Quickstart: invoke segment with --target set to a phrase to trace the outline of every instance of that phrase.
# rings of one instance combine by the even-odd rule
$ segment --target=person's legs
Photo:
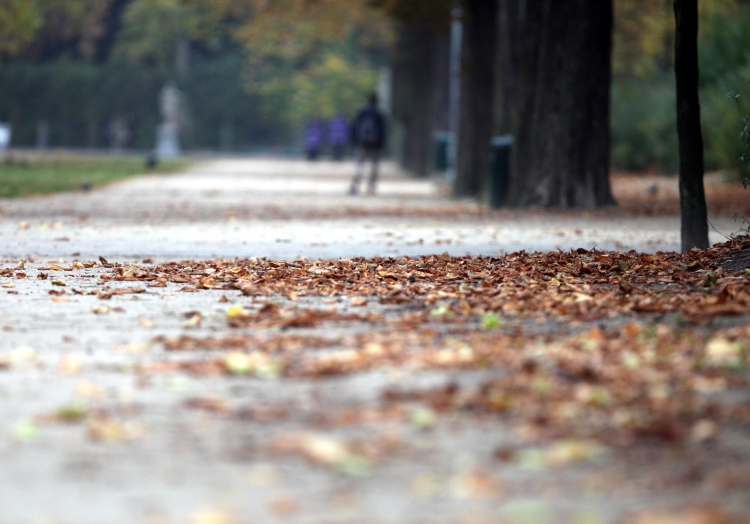
[[[352,182],[349,192],[351,195],[355,195],[358,193],[361,180],[363,176],[364,167],[364,163],[366,158],[366,153],[363,147],[358,152],[358,158],[355,176]]]
[[[369,152],[369,156],[372,162],[372,168],[368,186],[368,191],[371,195],[375,193],[376,187],[378,181],[380,154],[380,150],[373,150]]]
[[[332,156],[334,160],[339,161],[343,158],[343,154],[344,146],[340,144],[337,144],[332,147]]]

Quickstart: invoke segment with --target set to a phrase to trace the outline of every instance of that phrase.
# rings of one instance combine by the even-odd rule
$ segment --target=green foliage
[[[740,138],[742,116],[750,113],[750,90],[744,89],[750,79],[750,8],[738,5],[732,0],[723,0],[710,7],[704,8],[699,39],[700,89],[706,165],[707,169],[725,169],[739,176],[743,172],[740,160],[746,146]],[[638,41],[641,46],[654,52],[641,51],[639,56],[631,56],[624,50],[615,51],[615,68],[618,72],[618,60],[622,61],[612,89],[612,165],[619,169],[641,170],[654,167],[665,173],[674,173],[678,168],[675,96],[673,74],[669,68],[658,74],[654,60],[664,54],[656,51],[658,38],[653,35],[669,35],[670,28],[662,24],[657,28],[648,25]],[[725,93],[736,90],[741,95],[728,102]],[[654,30],[651,40],[642,40]]]
[[[111,15],[117,12],[122,0],[23,0],[29,10],[34,9],[34,21],[36,32],[18,50],[18,55],[24,58],[36,60],[56,58],[67,56],[90,61],[100,61],[108,50],[110,37],[116,26],[111,23]]]
[[[98,65],[86,62],[62,59],[42,64],[23,61],[8,63],[0,71],[0,119],[6,119],[12,123],[14,145],[35,145],[38,122],[47,121],[50,127],[50,145],[66,147],[91,147],[107,145],[106,128],[110,117],[116,114],[128,115],[132,124],[132,147],[153,148],[155,129],[158,117],[158,92],[165,79],[164,75],[153,69],[128,67],[117,63]]]
[[[172,77],[167,69],[132,63],[128,60],[115,58],[102,65],[79,61],[63,59],[41,64],[23,61],[10,62],[0,69],[0,121],[10,121],[13,128],[13,144],[19,146],[33,146],[36,142],[37,124],[43,120],[49,123],[49,142],[51,146],[72,147],[105,147],[109,146],[108,125],[113,116],[122,116],[126,121],[132,133],[127,147],[143,150],[153,148],[159,116],[158,102],[160,89]],[[283,141],[292,133],[272,114],[264,117],[259,109],[263,102],[257,95],[245,92],[240,72],[244,60],[238,52],[228,52],[213,60],[196,60],[180,82],[189,109],[190,125],[183,141],[188,148],[218,149],[222,126],[231,130],[234,149],[248,149],[254,146]]]
[[[264,82],[259,82],[255,88],[261,94],[269,112],[279,115],[280,119],[292,129],[299,128],[312,118],[329,118],[339,114],[351,115],[364,104],[366,94],[376,88],[377,80],[377,73],[371,66],[350,62],[342,54],[331,52],[322,56],[320,60],[303,69],[290,73],[290,78],[283,75],[274,75]]]
[[[289,134],[287,126],[281,125],[279,117],[273,111],[264,113],[263,108],[267,102],[266,97],[248,90],[241,72],[244,64],[244,57],[237,51],[231,51],[210,59],[198,59],[188,71],[181,87],[188,103],[190,123],[186,142],[190,147],[214,149],[222,146],[226,148],[249,149],[255,145],[267,145],[287,141]],[[224,136],[227,143],[221,144],[221,129],[231,136]]]
[[[658,80],[663,74],[671,74],[673,67],[674,39],[675,25],[674,19],[673,0],[614,0],[615,22],[613,67],[616,77],[622,79]],[[717,17],[725,18],[738,16],[737,9],[744,4],[744,0],[712,0],[699,2],[700,28],[705,28],[708,22]]]
[[[35,31],[41,23],[40,12],[36,3],[28,0],[0,0],[0,54],[6,53],[11,54],[18,52],[23,45],[31,39]]]
[[[363,104],[367,93],[375,89],[377,81],[377,66],[383,61],[386,47],[392,38],[390,23],[383,13],[370,7],[365,0],[322,0],[315,2],[304,0],[281,0],[272,3],[260,1],[251,19],[236,31],[236,38],[243,44],[247,58],[245,73],[246,88],[261,99],[261,113],[267,118],[275,118],[291,134],[311,118],[327,118],[340,113],[350,116]]]
[[[17,197],[76,190],[85,185],[92,187],[105,184],[147,172],[143,158],[132,156],[61,156],[33,155],[27,158],[17,158],[0,164],[0,198]],[[156,169],[160,172],[174,171],[185,166],[185,162],[172,161],[160,163]]]
[[[499,327],[502,323],[502,319],[497,313],[493,312],[488,312],[483,315],[481,320],[481,324],[482,328],[486,330],[490,330]]]
[[[137,0],[132,2],[127,6],[123,19],[123,27],[118,35],[115,56],[123,56],[132,61],[154,66],[165,66],[175,60],[177,46],[180,40],[189,38],[196,24],[193,10],[187,8],[181,0]]]
[[[668,78],[663,78],[658,82],[635,79],[631,80],[620,80],[614,84],[612,94],[612,164],[615,169],[640,170],[656,167],[664,173],[674,173],[678,166],[675,97],[674,82]]]
[[[746,150],[748,139],[748,124],[746,115],[750,114],[750,91],[747,87],[750,76],[750,8],[744,7],[730,17],[716,16],[709,20],[703,30],[701,44],[701,69],[702,99],[707,150],[707,161],[711,164],[729,168],[736,178],[747,173]]]
[[[706,159],[708,165],[725,167],[737,178],[747,171],[747,166],[743,164],[743,158],[746,153],[746,143],[742,138],[743,126],[743,115],[750,114],[750,90],[742,89],[747,83],[750,78],[750,67],[747,66],[722,78],[720,83],[704,88],[702,99],[702,106],[706,148]],[[739,98],[732,100],[727,100],[726,94],[732,86],[739,87],[744,93]]]

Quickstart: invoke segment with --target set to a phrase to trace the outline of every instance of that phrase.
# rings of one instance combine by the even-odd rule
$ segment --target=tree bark
[[[679,180],[681,215],[681,246],[683,252],[695,247],[705,250],[709,245],[708,236],[707,213],[703,181],[704,171],[703,141],[702,137],[698,91],[699,74],[697,41],[698,31],[698,0],[674,0],[674,7],[676,26],[675,51],[675,65],[680,169]]]
[[[393,118],[402,125],[403,133],[400,160],[403,167],[418,176],[428,176],[432,169],[432,137],[434,129],[434,122],[436,50],[440,47],[440,39],[436,29],[424,22],[413,25],[400,24],[393,60]]]
[[[609,181],[610,128],[609,117],[613,15],[612,0],[526,0],[524,13],[519,14],[524,20],[521,39],[522,49],[517,76],[517,114],[513,123],[515,140],[513,165],[509,200],[518,206],[573,207],[590,208],[614,204]]]
[[[463,75],[461,91],[461,111],[459,127],[459,138],[454,195],[475,197],[480,195],[489,170],[490,142],[493,130],[493,110],[496,42],[498,5],[496,0],[465,0],[466,20],[464,25],[463,66]]]
[[[523,29],[522,4],[523,0],[498,0],[498,18],[496,67],[497,73],[495,77],[495,133],[499,135],[511,134],[515,127],[517,100],[517,78],[520,54],[520,37]]]
[[[432,133],[439,132],[447,132],[449,128],[450,68],[450,31],[437,29],[433,43],[433,58],[432,101],[432,107],[431,111],[432,119]]]

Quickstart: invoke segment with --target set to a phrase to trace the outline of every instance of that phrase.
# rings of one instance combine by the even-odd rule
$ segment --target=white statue
[[[8,123],[0,123],[0,151],[3,151],[9,148],[11,140],[11,125]]]
[[[179,90],[173,82],[169,82],[162,89],[160,97],[160,111],[162,120],[158,128],[157,137],[156,155],[159,159],[175,157],[180,154],[180,148],[179,141],[181,94]]]

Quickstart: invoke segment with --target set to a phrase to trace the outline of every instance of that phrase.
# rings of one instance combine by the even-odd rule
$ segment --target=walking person
[[[349,125],[346,118],[340,114],[331,119],[329,123],[328,136],[333,160],[339,161],[343,158],[346,145],[349,139]]]
[[[359,186],[364,173],[365,163],[369,160],[373,164],[368,184],[368,194],[374,194],[376,189],[379,163],[385,143],[386,131],[386,124],[385,117],[378,107],[378,95],[374,93],[369,96],[369,104],[359,112],[352,125],[352,142],[359,148],[357,170],[349,191],[352,196],[359,193]]]
[[[316,119],[308,124],[305,130],[305,147],[307,159],[313,161],[318,158],[323,142],[323,129],[321,123]]]

